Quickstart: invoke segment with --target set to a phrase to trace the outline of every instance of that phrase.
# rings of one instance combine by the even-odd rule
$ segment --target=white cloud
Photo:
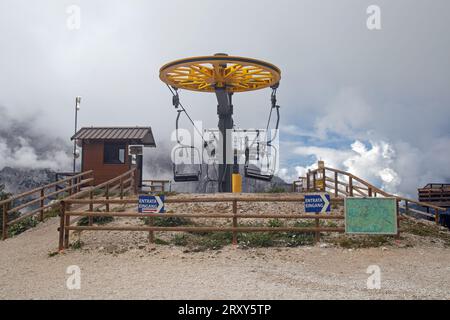
[[[299,176],[300,177],[306,176],[307,168],[300,166],[295,166],[293,171],[287,168],[282,168],[277,172],[277,176],[287,182],[292,182],[298,180]]]
[[[281,168],[282,176],[289,181],[293,181],[299,176],[304,176],[308,169],[317,168],[317,160],[324,160],[326,166],[347,171],[367,181],[380,187],[387,192],[416,197],[418,188],[430,182],[443,182],[444,177],[450,177],[450,168],[448,160],[442,157],[450,150],[450,138],[437,139],[436,144],[430,145],[428,150],[421,152],[405,142],[392,143],[384,141],[371,141],[367,144],[357,140],[348,147],[343,149],[339,149],[316,147],[298,147],[293,149],[293,154],[304,156],[311,156],[315,159],[303,167],[298,166],[293,169]]]
[[[71,160],[70,156],[62,150],[50,150],[46,152],[41,156],[38,156],[35,149],[31,146],[26,138],[20,137],[18,139],[19,143],[17,146],[9,147],[4,139],[0,138],[0,169],[1,169],[7,166],[16,168],[33,169],[51,169],[56,171],[59,170],[66,169],[70,166]]]
[[[354,137],[356,133],[367,131],[367,128],[373,119],[373,109],[360,95],[357,89],[348,87],[340,90],[335,98],[333,98],[331,102],[323,108],[323,114],[317,118],[314,127],[318,137],[325,139],[329,133],[338,133],[341,135],[348,137]]]

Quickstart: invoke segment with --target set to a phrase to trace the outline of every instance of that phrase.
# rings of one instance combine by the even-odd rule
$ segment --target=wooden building
[[[143,162],[142,155],[137,156],[136,163],[132,163],[132,159],[128,151],[130,145],[140,145],[144,147],[156,147],[155,141],[150,127],[82,127],[71,139],[76,140],[77,144],[82,150],[81,167],[81,171],[94,170],[94,184],[97,185],[120,175],[130,170],[135,164],[137,167],[139,180],[137,185],[142,186],[142,170]]]

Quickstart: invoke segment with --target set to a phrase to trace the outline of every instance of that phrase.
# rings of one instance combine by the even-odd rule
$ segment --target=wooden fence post
[[[94,210],[93,202],[92,201],[94,197],[93,196],[93,191],[90,191],[89,196],[89,198],[91,202],[89,204],[89,211],[91,212],[95,211]],[[93,224],[93,217],[91,216],[89,216],[88,219],[89,226],[92,226]]]
[[[326,192],[326,169],[324,168],[323,167],[322,172],[323,178],[322,176],[323,184],[323,190],[321,191]]]
[[[400,239],[400,216],[399,205],[400,201],[401,200],[397,199],[396,204],[397,220],[397,234],[396,239]]]
[[[440,225],[440,214],[438,209],[436,207],[435,210],[435,221],[437,225]]]
[[[314,172],[313,175],[313,190],[315,193],[316,189],[316,172]]]
[[[105,192],[105,199],[107,200],[109,200],[109,185],[108,183],[105,188],[106,189]],[[106,204],[106,212],[109,212],[110,210],[110,208],[109,201],[107,201]]]
[[[306,183],[306,187],[308,193],[310,190],[310,175],[308,171],[306,178],[307,179]]]
[[[81,176],[77,178],[77,192],[78,194],[81,190]]]
[[[155,241],[154,231],[149,231],[148,239],[150,244],[153,244]],[[153,217],[149,217],[149,226],[152,227],[154,226],[154,219]]]
[[[354,193],[353,195],[353,179],[350,175],[349,177],[349,193],[350,197],[353,197]]]
[[[2,215],[3,215],[2,226],[2,240],[6,240],[8,236],[8,226],[7,224],[8,220],[8,216],[7,212],[9,209],[8,203],[4,203],[6,204],[3,204]]]
[[[316,219],[315,217],[315,221],[316,229],[317,229],[315,233],[315,243],[321,242],[320,241],[320,231],[318,230],[320,227],[320,221],[318,217]]]
[[[124,191],[123,184],[123,178],[121,178],[120,181],[120,198],[122,201],[123,197],[123,189]]]
[[[339,194],[338,193],[338,187],[339,189],[338,182],[338,172],[335,172],[335,196],[337,198]]]
[[[41,207],[40,214],[40,221],[42,222],[44,219],[44,210],[43,208],[45,204],[44,197],[45,195],[44,188],[41,188],[40,195],[41,200],[40,201],[40,209]]]
[[[64,241],[65,223],[65,208],[66,204],[65,201],[61,201],[60,204],[60,217],[59,236],[59,251],[64,250]]]
[[[65,204],[64,213],[64,228],[69,227],[70,225],[70,215],[69,215],[65,212],[70,211],[71,205],[67,203]],[[70,234],[70,230],[66,230],[68,231],[64,231],[64,248],[69,248]]]
[[[135,169],[132,174],[133,176],[133,184],[134,194],[137,195],[138,193],[138,185],[137,172]]]
[[[233,228],[237,228],[238,226],[237,219],[236,214],[237,216],[237,200],[233,200],[233,215],[234,213],[233,222]],[[235,231],[233,231],[233,236],[232,243],[233,245],[237,245],[238,243],[237,236],[237,232]]]
[[[407,200],[405,200],[405,214],[408,215],[409,215],[409,201]]]
[[[369,187],[368,190],[368,197],[372,197],[373,195],[373,191],[371,187]]]

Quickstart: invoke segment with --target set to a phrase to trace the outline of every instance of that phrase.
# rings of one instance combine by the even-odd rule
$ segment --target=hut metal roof
[[[146,145],[144,146],[157,147],[152,133],[151,127],[82,127],[73,137],[72,135],[71,140],[89,140],[124,141],[129,141],[133,143]]]

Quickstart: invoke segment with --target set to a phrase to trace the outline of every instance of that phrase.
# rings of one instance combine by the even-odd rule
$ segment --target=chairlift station
[[[276,104],[276,93],[281,77],[281,69],[270,63],[256,59],[234,56],[221,53],[211,56],[193,57],[174,61],[166,64],[160,70],[160,78],[169,88],[173,94],[173,104],[178,111],[177,124],[181,113],[185,113],[192,122],[186,110],[179,101],[178,90],[182,89],[192,91],[208,93],[214,93],[217,98],[218,129],[221,134],[222,152],[217,156],[223,161],[219,164],[218,177],[218,192],[230,192],[240,190],[240,185],[233,189],[232,179],[232,175],[238,175],[238,167],[236,163],[232,164],[227,163],[227,155],[234,151],[227,145],[227,130],[234,129],[233,113],[234,113],[232,100],[233,94],[270,88],[272,89],[272,105],[270,111],[270,116],[275,108],[277,113],[277,129],[279,121],[279,108]],[[273,174],[263,174],[259,171],[249,167],[246,160],[245,177],[269,181],[273,178]],[[199,173],[179,174],[174,163],[174,181],[199,181]],[[267,141],[269,147],[271,141]],[[233,181],[239,181],[239,179],[234,179]]]

